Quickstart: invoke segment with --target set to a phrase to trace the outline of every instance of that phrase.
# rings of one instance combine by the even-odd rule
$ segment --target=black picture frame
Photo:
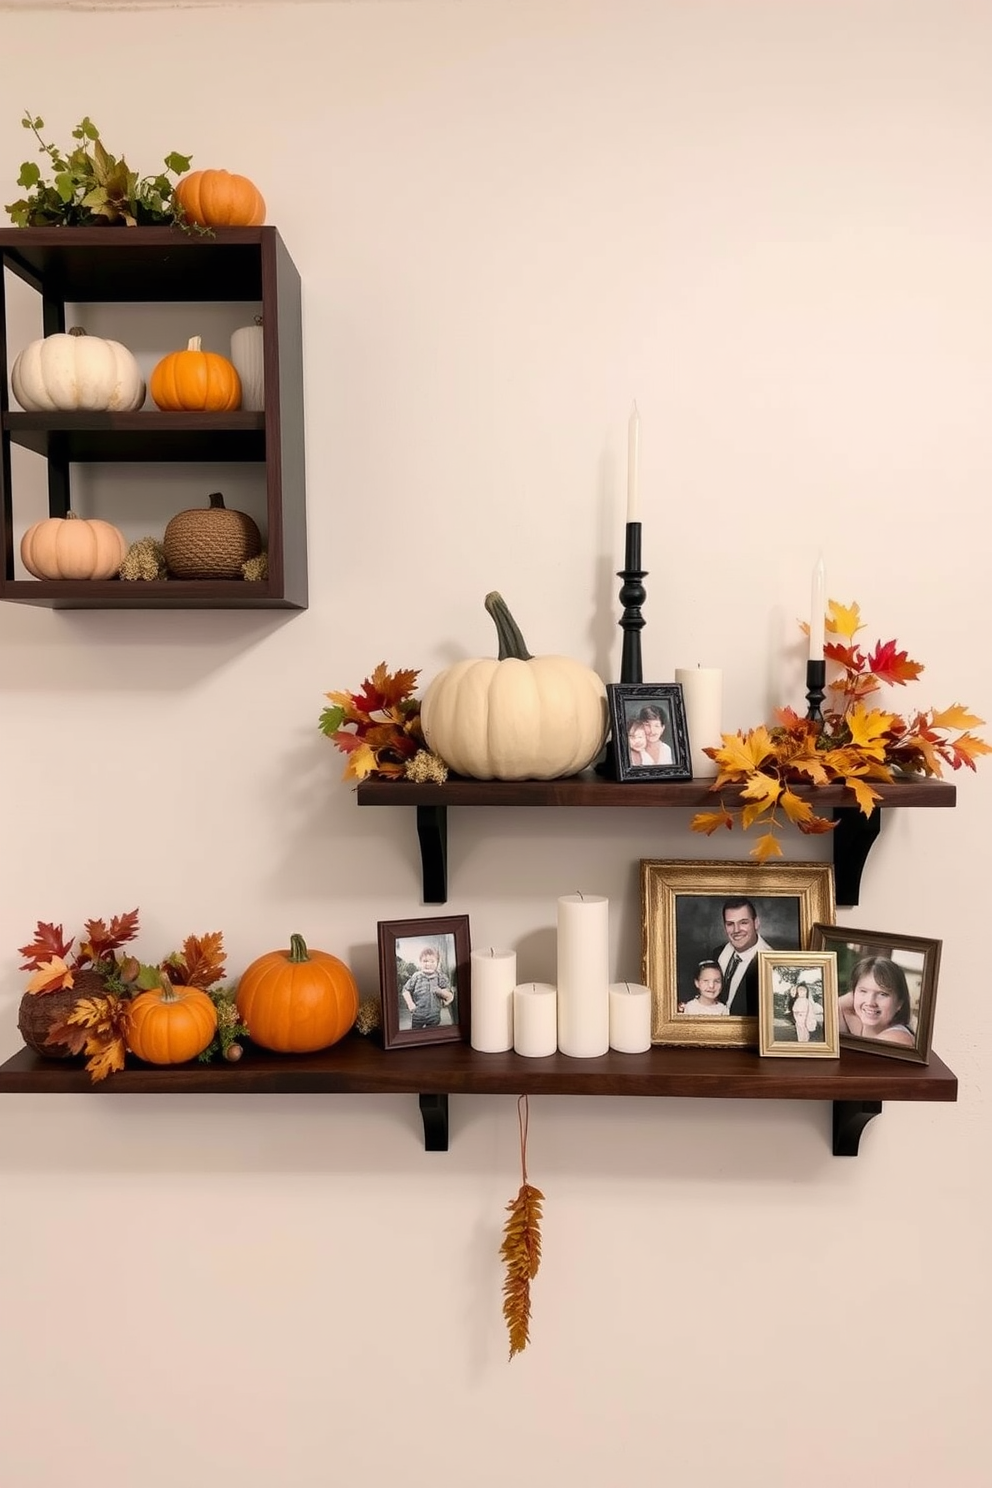
[[[662,780],[691,780],[692,773],[687,724],[681,683],[607,684],[607,690],[612,732],[616,779],[620,782]],[[656,716],[644,720],[650,730],[656,720],[662,724],[661,743],[671,755],[670,761],[659,762],[637,758],[632,748],[630,729],[643,711]],[[652,742],[649,732],[645,737],[645,745],[650,750]]]
[[[378,921],[379,972],[382,1009],[383,1045],[387,1049],[469,1040],[470,1031],[470,936],[468,915]],[[434,949],[440,986],[425,990],[408,986],[420,970],[427,974],[421,955]],[[427,1000],[419,1010],[409,1002],[422,996]]]

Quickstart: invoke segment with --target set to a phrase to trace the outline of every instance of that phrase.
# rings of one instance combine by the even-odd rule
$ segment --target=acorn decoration
[[[247,513],[226,509],[222,493],[216,492],[210,495],[208,508],[189,509],[179,513],[168,522],[163,539],[165,559],[171,573],[179,579],[242,579],[242,565],[262,552],[262,539],[257,525]]]

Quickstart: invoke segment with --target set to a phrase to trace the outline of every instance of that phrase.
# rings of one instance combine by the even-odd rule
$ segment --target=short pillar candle
[[[517,1054],[527,1057],[547,1057],[557,1051],[557,987],[547,983],[526,983],[516,986],[513,994],[514,1016],[514,1049]]]
[[[609,1049],[609,902],[606,897],[577,893],[558,898],[557,927],[558,1048],[565,1054],[574,1057],[599,1057]]]
[[[651,990],[641,984],[617,983],[609,987],[609,1045],[612,1050],[625,1053],[640,1053],[651,1048]]]
[[[719,747],[722,742],[722,669],[697,667],[675,669],[675,680],[682,688],[689,742],[693,778],[709,778],[718,775],[718,764],[703,752],[705,747]]]
[[[513,1048],[513,992],[516,981],[516,951],[488,948],[471,952],[471,1048],[479,1052],[503,1052]]]

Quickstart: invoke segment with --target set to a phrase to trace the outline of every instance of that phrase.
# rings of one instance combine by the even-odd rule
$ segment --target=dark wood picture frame
[[[680,683],[628,684],[607,684],[616,774],[617,781],[692,780],[692,771],[687,724],[682,688]],[[633,758],[629,732],[642,711],[660,718],[663,727],[662,742],[671,751],[671,761],[666,763],[642,762]]]
[[[463,915],[378,922],[379,975],[382,1006],[383,1043],[386,1049],[468,1040],[470,1032],[470,943],[469,916]],[[422,969],[420,957],[434,949],[439,984],[432,989],[409,985]],[[418,1010],[409,1005],[421,998],[426,1000]]]
[[[925,1065],[929,1062],[942,941],[918,936],[863,930],[852,926],[817,923],[812,926],[811,948],[836,952],[838,972],[838,1009],[841,1046],[877,1055]],[[865,960],[880,963],[868,971],[877,986],[884,988],[896,1004],[908,1009],[908,1017],[898,1012],[898,1022],[870,1036],[849,1031],[857,1015],[854,1008],[855,973]],[[913,1041],[894,1042],[883,1035],[896,1027],[908,1027]]]

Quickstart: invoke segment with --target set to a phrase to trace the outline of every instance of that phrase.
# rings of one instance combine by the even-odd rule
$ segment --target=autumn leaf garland
[[[419,670],[403,669],[390,673],[383,661],[364,682],[358,693],[330,691],[326,696],[331,705],[320,714],[319,727],[348,758],[342,778],[360,781],[373,774],[385,778],[401,778],[408,764],[423,746],[420,718],[420,703],[413,693],[419,674]]]
[[[714,793],[729,785],[739,785],[743,806],[698,813],[691,822],[692,830],[710,835],[721,828],[762,826],[764,830],[750,854],[761,862],[782,853],[777,834],[787,820],[806,835],[831,831],[837,823],[816,813],[810,800],[792,789],[797,783],[817,787],[841,783],[850,790],[860,810],[869,817],[881,797],[871,782],[892,782],[894,772],[942,777],[944,767],[976,769],[976,759],[992,752],[992,746],[971,731],[985,722],[961,705],[920,711],[906,717],[865,703],[883,685],[901,686],[917,679],[924,668],[893,640],[865,650],[853,639],[862,627],[859,605],[845,606],[830,600],[824,630],[835,638],[824,645],[824,660],[838,668],[828,683],[828,701],[821,723],[799,715],[789,707],[778,710],[773,725],[722,736],[722,746],[703,750],[721,767],[711,789]]]

